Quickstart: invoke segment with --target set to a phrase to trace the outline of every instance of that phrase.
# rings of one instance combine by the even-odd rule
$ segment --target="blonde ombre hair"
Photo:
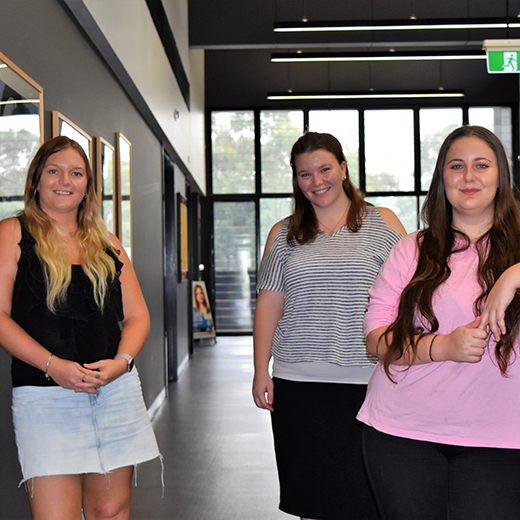
[[[55,225],[55,221],[42,210],[39,203],[38,186],[44,166],[51,155],[64,149],[71,148],[78,152],[84,161],[87,179],[86,195],[78,207],[77,219],[78,227],[76,234],[81,250],[81,267],[92,283],[95,301],[102,310],[109,283],[116,275],[116,268],[113,258],[107,253],[111,250],[118,258],[119,252],[113,246],[107,229],[101,217],[94,185],[94,176],[88,159],[82,147],[76,142],[64,136],[58,136],[46,142],[41,146],[29,167],[24,194],[25,208],[21,213],[30,232],[36,241],[35,250],[44,267],[47,289],[47,306],[55,314],[58,305],[66,300],[67,291],[71,282],[72,270],[64,237],[64,233]]]

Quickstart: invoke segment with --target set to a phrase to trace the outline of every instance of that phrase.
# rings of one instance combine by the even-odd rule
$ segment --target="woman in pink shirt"
[[[520,281],[520,235],[520,213],[514,198],[506,155],[499,139],[485,128],[466,126],[454,130],[441,146],[430,189],[421,214],[428,227],[402,239],[390,254],[370,292],[370,301],[365,320],[368,350],[380,359],[370,379],[366,399],[357,417],[364,423],[363,444],[365,464],[383,520],[500,520],[520,518],[520,364],[517,340],[520,321],[520,297],[515,293]]]

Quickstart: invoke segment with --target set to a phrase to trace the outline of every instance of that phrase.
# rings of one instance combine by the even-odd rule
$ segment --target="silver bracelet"
[[[45,374],[45,378],[46,376],[47,380],[51,380],[51,378],[49,374],[48,375],[48,370],[50,361],[53,356],[51,353],[47,361],[46,365]]]

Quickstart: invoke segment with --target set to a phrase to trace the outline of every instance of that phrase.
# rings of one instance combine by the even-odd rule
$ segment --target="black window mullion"
[[[420,129],[420,108],[415,106],[414,111],[414,189],[416,197],[416,216],[417,228],[420,229],[420,201],[422,169],[421,164],[421,152]]]
[[[366,191],[366,172],[365,149],[365,129],[364,120],[365,110],[360,108],[359,113],[359,158],[358,156],[359,164],[359,185],[360,189],[364,194]]]
[[[303,120],[303,129],[304,133],[309,131],[309,109],[304,109],[303,112],[304,119]]]
[[[255,171],[256,169],[255,178],[255,222],[256,244],[256,263],[257,271],[260,261],[260,252],[261,248],[260,239],[260,199],[262,191],[262,178],[261,171],[262,173],[261,148],[261,131],[260,110],[254,110],[255,146]]]

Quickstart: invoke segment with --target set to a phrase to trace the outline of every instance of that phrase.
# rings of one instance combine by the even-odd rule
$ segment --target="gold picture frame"
[[[84,150],[90,162],[91,166],[93,166],[93,138],[72,121],[58,111],[52,111],[52,137],[65,136],[77,142]]]
[[[117,235],[131,260],[132,258],[132,147],[131,143],[123,134],[118,132],[116,135],[116,156],[117,174],[116,178],[117,204]]]
[[[112,233],[117,234],[117,202],[116,179],[116,170],[115,166],[116,160],[116,154],[115,147],[99,135],[96,139],[96,187],[100,211],[103,219],[108,229]]]

